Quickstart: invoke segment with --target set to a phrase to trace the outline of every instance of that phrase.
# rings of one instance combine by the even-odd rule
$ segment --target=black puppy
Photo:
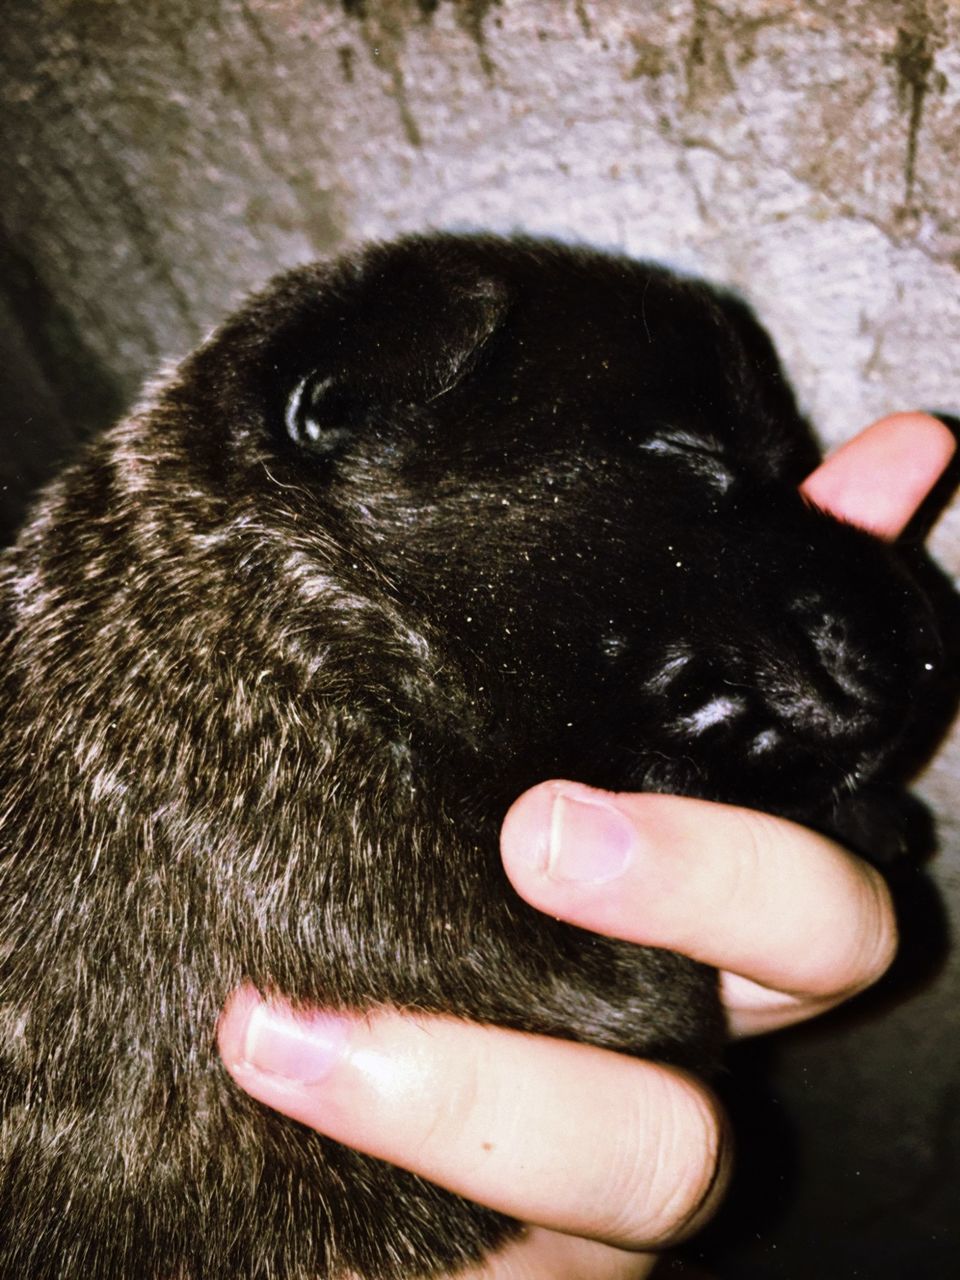
[[[217,1061],[212,1036],[222,1001],[243,979],[298,1000],[360,1010],[382,1003],[461,1014],[710,1070],[723,1033],[713,974],[677,956],[584,935],[531,911],[508,891],[500,868],[496,832],[511,799],[547,776],[737,800],[832,827],[843,825],[845,796],[864,801],[904,731],[933,646],[926,607],[893,549],[808,507],[795,490],[818,456],[762,336],[735,301],[651,266],[530,242],[433,236],[286,275],[227,323],[148,403],[99,441],[49,489],[0,570],[0,1015],[0,1276],[7,1280],[316,1280],[320,1277],[410,1277],[474,1260],[516,1228],[505,1219],[305,1131],[238,1094]]]

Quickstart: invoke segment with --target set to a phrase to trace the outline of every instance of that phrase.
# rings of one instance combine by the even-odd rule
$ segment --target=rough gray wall
[[[0,512],[11,525],[26,494],[84,434],[113,417],[162,357],[186,351],[237,298],[277,270],[363,238],[428,226],[539,231],[667,260],[739,287],[771,330],[803,402],[829,442],[839,440],[884,411],[913,405],[957,411],[960,303],[960,7],[947,0],[853,0],[840,6],[804,0],[234,0],[6,0],[0,42],[0,402]],[[723,1276],[943,1277],[954,1272],[960,1239],[956,1213],[960,1155],[960,966],[953,958],[912,992],[789,1038],[776,1048],[764,1122],[792,1116],[788,1162],[765,1181],[776,1211],[734,1248],[718,1236]],[[923,784],[943,815],[944,847],[934,871],[949,916],[960,916],[960,750],[955,743],[930,769]],[[933,542],[949,573],[960,574],[960,507],[942,518]]]

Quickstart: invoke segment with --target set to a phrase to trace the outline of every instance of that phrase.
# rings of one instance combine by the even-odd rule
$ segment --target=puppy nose
[[[795,679],[784,679],[776,704],[785,724],[801,738],[817,738],[843,749],[858,752],[861,747],[880,748],[884,738],[899,733],[909,716],[911,699],[921,675],[932,675],[938,666],[935,644],[919,644],[916,625],[903,619],[890,618],[885,631],[869,609],[864,620],[829,608],[813,594],[792,608],[796,628],[794,640]]]
[[[844,712],[855,714],[858,707],[866,707],[882,692],[877,688],[878,678],[882,684],[882,670],[868,665],[865,646],[857,641],[847,621],[835,615],[824,613],[818,618],[807,623],[806,638],[813,651],[815,662],[820,667],[817,683],[833,710],[842,716]]]

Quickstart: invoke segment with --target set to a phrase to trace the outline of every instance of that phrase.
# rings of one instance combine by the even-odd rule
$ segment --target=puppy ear
[[[332,453],[360,427],[404,409],[424,408],[459,385],[479,364],[510,309],[511,293],[507,281],[484,269],[482,259],[470,254],[462,244],[440,241],[409,241],[371,251],[351,268],[349,278],[332,281],[333,305],[327,305],[315,332],[299,336],[298,349],[312,353],[312,362],[290,381],[283,418],[285,433],[292,441],[316,454]]]

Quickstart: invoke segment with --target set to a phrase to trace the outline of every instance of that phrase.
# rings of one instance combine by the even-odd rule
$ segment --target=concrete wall
[[[279,269],[372,236],[428,226],[543,232],[667,260],[739,287],[771,331],[804,404],[830,443],[894,407],[960,408],[956,359],[960,339],[960,6],[948,0],[855,0],[838,6],[809,0],[311,0],[7,0],[1,20],[0,249],[0,516],[12,527],[26,494],[82,436],[116,415],[161,358],[187,350],[237,298]],[[955,1210],[960,1169],[960,972],[954,958],[913,986],[755,1054],[741,1065],[745,1080],[764,1066],[766,1102],[748,1110],[785,1155],[742,1195],[751,1229],[739,1238],[735,1218],[714,1238],[723,1276],[944,1276],[954,1271],[960,1239]],[[923,786],[943,814],[943,847],[934,874],[948,919],[960,915],[960,751],[954,746],[929,769]],[[960,574],[960,508],[941,519],[933,543],[949,573]],[[916,890],[918,935],[934,929],[932,907]]]

